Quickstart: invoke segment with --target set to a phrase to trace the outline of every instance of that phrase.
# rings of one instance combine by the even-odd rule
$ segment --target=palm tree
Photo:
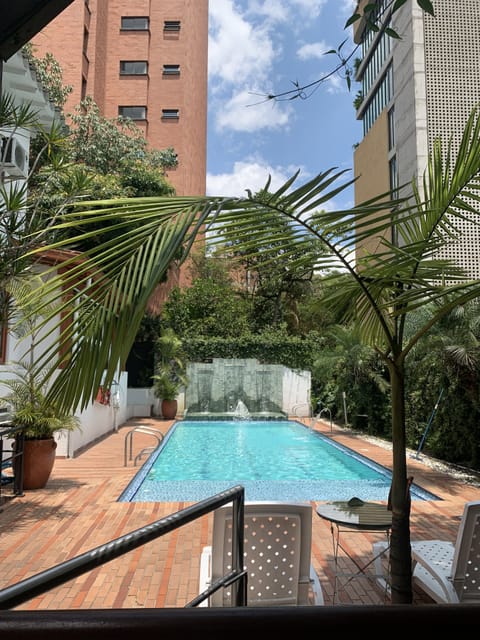
[[[426,450],[433,455],[467,467],[478,468],[480,457],[480,426],[478,422],[479,409],[480,343],[480,308],[478,299],[454,308],[451,313],[444,317],[412,351],[407,362],[407,426],[407,438],[409,445],[421,448],[426,444]],[[410,331],[415,329],[415,314],[412,314],[413,324]],[[424,310],[417,311],[424,316]],[[433,406],[434,412],[430,413]]]
[[[385,375],[385,366],[377,352],[363,341],[357,330],[357,325],[331,325],[323,335],[325,343],[312,366],[312,378],[323,382],[318,384],[324,388],[319,394],[323,403],[332,410],[332,416],[336,413],[336,407],[340,407],[340,393],[348,389],[343,410],[350,418],[349,423],[356,427],[360,416],[365,416],[370,424],[370,418],[375,417],[375,431],[377,435],[386,431],[385,426],[389,420],[388,404],[389,394],[389,385]],[[342,417],[347,423],[347,415]]]
[[[379,353],[390,375],[392,412],[393,468],[390,499],[392,512],[391,561],[392,602],[412,603],[409,480],[407,476],[405,422],[405,360],[412,349],[438,321],[458,306],[480,296],[480,280],[470,280],[453,262],[437,258],[439,248],[460,236],[455,221],[466,216],[477,225],[480,195],[480,119],[477,110],[469,117],[454,165],[451,142],[444,149],[440,140],[436,141],[421,188],[413,182],[411,199],[391,199],[388,193],[347,211],[324,211],[325,205],[354,181],[335,186],[344,173],[330,169],[295,189],[296,174],[272,195],[269,180],[264,188],[270,197],[258,199],[249,194],[244,198],[201,197],[149,198],[87,203],[82,210],[69,214],[61,227],[75,227],[80,221],[84,228],[103,220],[112,221],[118,237],[86,252],[82,263],[65,262],[66,271],[45,285],[45,296],[63,286],[64,319],[72,319],[71,328],[64,331],[59,344],[46,348],[38,367],[63,365],[62,375],[54,382],[51,393],[68,406],[87,405],[95,395],[105,368],[107,384],[129,351],[151,293],[181,249],[180,261],[185,260],[195,240],[206,230],[228,242],[234,232],[237,246],[245,254],[264,248],[265,258],[283,246],[283,259],[301,261],[301,246],[311,247],[312,238],[328,251],[318,254],[317,270],[333,269],[325,303],[346,310],[346,320],[352,322],[361,339]],[[268,239],[261,228],[261,220],[276,211],[289,221],[291,233],[285,234],[282,226],[274,226]],[[405,332],[408,315],[429,302],[431,311],[411,335]],[[378,239],[378,251],[372,255],[366,254],[354,265],[355,246],[373,238]],[[67,241],[60,241],[49,248],[64,246]],[[394,242],[385,239],[388,234],[398,240]],[[352,231],[345,236],[346,225]]]

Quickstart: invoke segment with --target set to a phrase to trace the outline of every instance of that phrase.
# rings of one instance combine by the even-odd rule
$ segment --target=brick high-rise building
[[[376,0],[376,10],[383,27],[378,31],[369,30],[362,20],[355,24],[354,40],[362,46],[356,77],[362,84],[357,118],[362,120],[364,137],[356,149],[354,158],[355,174],[358,178],[355,187],[356,204],[422,177],[435,139],[440,136],[444,145],[452,137],[453,149],[457,148],[468,117],[472,109],[480,104],[480,0],[434,0],[435,18],[421,10],[416,0],[408,0],[392,17],[391,27],[400,35],[400,39],[391,38],[385,31],[393,4],[388,0]],[[480,231],[466,219],[456,224],[461,225],[462,235],[461,241],[442,248],[441,257],[453,259],[473,277],[480,278]],[[359,6],[361,11],[372,0],[360,0]],[[369,245],[368,250],[375,250],[375,245]]]
[[[207,69],[208,59],[208,0],[76,0],[36,36],[33,41],[36,55],[42,56],[50,51],[62,66],[64,83],[74,86],[64,112],[71,112],[86,95],[92,96],[104,116],[111,118],[122,115],[132,118],[143,130],[150,147],[155,149],[174,148],[178,156],[178,168],[168,171],[168,179],[174,185],[177,195],[204,195],[206,187]]]
[[[167,177],[178,195],[205,195],[206,182],[207,83],[208,75],[208,0],[75,0],[33,39],[35,56],[43,56],[50,51],[62,67],[64,84],[74,87],[63,110],[68,114],[87,96],[92,96],[104,117],[113,118],[121,115],[132,118],[143,131],[150,148],[157,149],[173,148],[177,154],[178,167],[168,170]],[[149,302],[149,310],[158,314],[172,287],[189,285],[190,277],[188,266],[177,269],[172,264],[167,282],[159,286]]]

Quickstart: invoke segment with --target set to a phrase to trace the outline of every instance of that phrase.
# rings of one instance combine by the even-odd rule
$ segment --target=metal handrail
[[[86,572],[172,531],[232,501],[233,520],[232,539],[232,571],[222,579],[216,582],[185,606],[190,607],[196,606],[216,590],[233,582],[232,606],[247,606],[247,573],[243,568],[244,542],[244,486],[238,485],[215,495],[139,529],[133,531],[8,587],[0,591],[0,609],[10,609],[27,601]]]
[[[311,420],[311,426],[313,429],[317,422],[317,421],[321,419],[323,413],[328,413],[329,417],[330,425],[331,432],[333,428],[333,424],[331,410],[327,407],[323,407]]]
[[[306,417],[311,417],[311,406],[309,402],[302,402],[304,403],[299,403],[293,406],[292,409],[293,415],[298,416],[297,411],[299,408],[303,407],[307,407],[308,409],[308,416]]]
[[[13,495],[18,496],[24,496],[23,490],[24,460],[23,452],[24,452],[24,426],[15,426],[11,424],[5,419],[0,422],[0,459],[2,468],[7,464],[13,468]],[[4,438],[10,439],[14,439],[14,447],[8,451],[4,449]],[[0,498],[1,496],[1,484],[0,486]]]
[[[164,434],[156,429],[146,426],[142,425],[142,426],[135,427],[128,432],[125,437],[124,446],[124,466],[128,465],[127,457],[131,462],[133,454],[133,437],[134,433],[138,432],[148,434],[153,436],[157,438],[157,443],[156,448],[160,445],[164,438]]]

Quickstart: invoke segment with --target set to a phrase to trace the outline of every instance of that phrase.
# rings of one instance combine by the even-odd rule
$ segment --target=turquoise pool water
[[[238,484],[245,486],[246,500],[342,500],[356,496],[365,500],[387,500],[392,475],[388,470],[368,459],[336,443],[298,422],[277,420],[260,421],[238,420],[216,421],[186,421],[176,422],[169,431],[160,447],[145,463],[118,500],[123,501],[197,501]],[[414,485],[412,489],[412,499],[437,499],[433,495]]]

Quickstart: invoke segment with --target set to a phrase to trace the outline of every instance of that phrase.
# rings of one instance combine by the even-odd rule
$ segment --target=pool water
[[[120,497],[119,501],[198,501],[238,484],[244,485],[246,500],[344,500],[356,496],[364,500],[387,500],[392,476],[387,469],[314,431],[299,422],[275,420],[262,421],[238,420],[216,421],[195,421],[176,422],[166,436],[161,446],[147,461]],[[433,495],[414,485],[412,489],[412,499],[436,499]]]

